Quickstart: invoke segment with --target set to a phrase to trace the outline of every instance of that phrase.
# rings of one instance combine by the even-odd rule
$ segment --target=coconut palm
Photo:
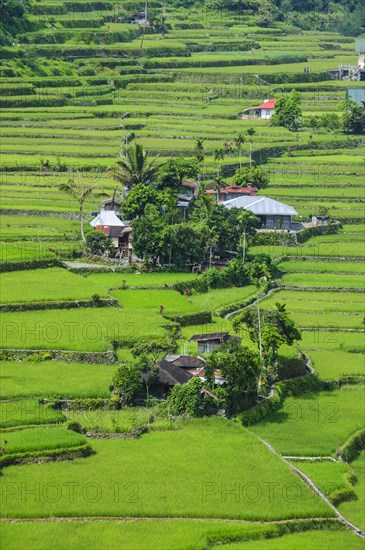
[[[73,198],[78,202],[79,206],[79,212],[81,231],[81,237],[83,242],[87,241],[85,238],[84,227],[84,204],[87,199],[92,195],[99,197],[105,197],[108,195],[104,192],[95,192],[98,188],[91,186],[85,185],[83,179],[82,174],[77,170],[77,179],[70,179],[67,183],[63,183],[58,187],[59,191],[65,193]]]
[[[134,144],[126,149],[123,149],[117,162],[116,166],[111,167],[107,173],[115,179],[115,180],[121,183],[129,190],[136,184],[150,184],[160,167],[156,162],[158,155],[150,160],[150,155],[148,150],[144,150],[143,145],[139,143]]]
[[[238,215],[237,219],[239,226],[240,230],[242,233],[242,262],[244,263],[245,259],[247,244],[247,233],[251,232],[254,228],[254,227],[258,225],[259,221],[257,217],[251,211],[244,210]]]
[[[253,128],[251,127],[247,129],[247,133],[249,137],[250,149],[249,153],[249,157],[250,167],[252,166],[252,148],[253,136],[256,132],[257,131]]]
[[[245,141],[245,137],[243,133],[239,133],[235,138],[234,141],[237,148],[239,152],[239,159],[240,169],[242,166],[242,146]]]

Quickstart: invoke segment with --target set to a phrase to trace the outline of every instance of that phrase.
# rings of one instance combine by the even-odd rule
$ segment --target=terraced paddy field
[[[362,387],[350,387],[344,386],[340,391],[313,393],[304,394],[300,397],[287,399],[283,408],[270,417],[252,427],[252,431],[270,443],[284,455],[289,456],[330,456],[335,455],[336,449],[353,433],[361,428],[363,424],[364,391]],[[295,438],[292,437],[295,430]]]
[[[0,374],[2,398],[49,397],[67,398],[78,397],[108,397],[109,393],[108,389],[114,373],[114,367],[110,365],[80,364],[46,360],[38,363],[22,361],[16,364],[10,361],[0,363]]]
[[[28,17],[34,26],[4,47],[0,75],[2,157],[0,171],[1,360],[0,365],[1,488],[0,525],[3,549],[33,548],[180,549],[361,549],[364,540],[338,519],[338,512],[363,532],[364,478],[362,450],[347,463],[340,459],[336,450],[364,427],[364,186],[364,136],[344,133],[338,120],[348,89],[362,87],[362,83],[334,80],[327,71],[358,63],[353,37],[330,31],[304,30],[284,20],[258,26],[254,13],[232,14],[207,9],[207,5],[186,9],[166,3],[149,2],[149,8],[157,19],[165,13],[166,30],[125,23],[125,17],[144,8],[144,2],[32,1]],[[122,188],[108,173],[124,143],[140,143],[162,162],[175,157],[194,158],[197,138],[205,141],[200,180],[209,183],[218,173],[230,184],[240,159],[235,149],[219,160],[215,152],[245,133],[240,160],[247,164],[250,158],[262,167],[270,182],[258,193],[294,206],[299,223],[324,211],[342,226],[336,234],[314,236],[294,246],[249,243],[249,254],[267,253],[276,260],[280,274],[271,282],[276,289],[271,295],[252,285],[181,294],[172,287],[196,279],[195,272],[144,272],[140,265],[130,270],[108,262],[85,265],[80,242],[79,204],[58,189],[81,170],[84,183],[109,195]],[[246,428],[227,418],[180,419],[162,413],[159,404],[111,410],[99,406],[110,398],[114,374],[121,365],[136,361],[132,346],[167,339],[178,318],[197,316],[199,323],[182,326],[177,352],[198,355],[197,343],[188,341],[196,333],[233,331],[234,312],[258,296],[261,309],[272,309],[281,302],[303,333],[298,345],[280,347],[280,357],[292,363],[301,351],[308,356],[320,380],[315,391],[305,391],[296,380],[278,410]],[[293,88],[300,93],[304,125],[298,132],[270,125],[268,120],[242,118],[244,110],[261,104],[266,99],[289,94]],[[84,203],[86,226],[101,206],[95,192]],[[336,509],[314,491],[290,466],[303,471]],[[324,114],[333,119],[328,127],[312,123]],[[70,405],[79,400],[78,410],[61,410],[59,400]],[[258,348],[242,330],[243,344],[253,350]],[[253,126],[256,131],[250,140],[246,131]],[[120,12],[123,22],[113,21]]]

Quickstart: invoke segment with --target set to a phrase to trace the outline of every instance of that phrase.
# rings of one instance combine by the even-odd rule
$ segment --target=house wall
[[[265,119],[269,119],[274,114],[274,110],[272,109],[262,109],[261,112],[261,118]]]
[[[211,341],[207,342],[199,342],[198,345],[198,354],[209,353],[213,352],[216,349],[221,345],[221,342],[217,341]]]
[[[362,68],[365,68],[365,52],[361,52],[359,55],[358,65]]]
[[[289,216],[284,216],[268,215],[266,216],[260,216],[261,220],[262,218],[263,226],[267,229],[290,229],[291,227],[291,217]]]

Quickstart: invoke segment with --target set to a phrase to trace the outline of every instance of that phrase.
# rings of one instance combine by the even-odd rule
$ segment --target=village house
[[[114,246],[122,253],[127,254],[131,246],[130,237],[132,229],[130,222],[120,220],[113,210],[103,210],[89,223],[96,230],[102,231],[106,236],[110,238]]]
[[[292,227],[292,217],[298,215],[295,209],[288,205],[267,197],[261,196],[252,197],[248,196],[241,196],[241,197],[224,202],[223,205],[227,208],[242,208],[251,212],[261,219],[261,229],[272,230],[290,230]]]
[[[184,370],[189,373],[193,376],[198,377],[204,382],[205,380],[205,366],[206,360],[202,357],[197,356],[181,355],[167,355],[164,360]],[[214,386],[221,386],[226,384],[226,380],[221,375],[220,371],[216,370],[214,373]]]
[[[273,98],[266,100],[262,104],[256,107],[252,107],[244,110],[242,118],[246,118],[255,117],[263,119],[270,119],[275,112],[275,105],[277,100]]]
[[[192,336],[189,341],[198,343],[198,353],[210,353],[221,346],[222,344],[232,340],[239,342],[241,342],[241,339],[235,336],[230,335],[228,332],[220,332],[216,333],[198,334]]]
[[[149,26],[149,25],[153,23],[149,20],[147,13],[147,5],[145,9],[145,10],[140,11],[135,13],[129,17],[127,18],[126,23],[140,25],[145,25],[145,24]]]
[[[358,65],[340,65],[338,70],[332,70],[327,73],[333,78],[348,81],[365,81],[365,35],[355,38],[355,52],[358,53]]]
[[[178,195],[178,202],[176,206],[180,211],[183,217],[186,218],[188,214],[188,210],[190,206],[192,201],[196,195],[197,190],[199,185],[195,182],[191,182],[186,180],[182,180],[181,185],[182,189]]]
[[[150,390],[151,394],[157,397],[165,398],[170,392],[173,387],[177,385],[186,384],[193,376],[190,372],[173,364],[164,359],[157,363],[159,370],[156,378],[150,386]],[[146,381],[146,374],[142,373],[142,378]]]

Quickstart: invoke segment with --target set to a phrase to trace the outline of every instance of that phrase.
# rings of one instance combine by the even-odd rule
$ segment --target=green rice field
[[[351,88],[362,94],[363,81],[336,78],[339,65],[358,65],[353,24],[364,27],[357,2],[314,3],[274,2],[224,2],[108,0],[13,0],[2,5],[0,85],[1,156],[0,171],[0,524],[2,550],[115,550],[361,550],[365,539],[364,508],[365,481],[363,440],[349,464],[338,459],[335,451],[364,426],[365,327],[364,322],[365,183],[364,134],[343,131],[343,108]],[[82,206],[86,234],[94,232],[89,223],[101,209],[101,194],[126,196],[124,185],[109,173],[123,147],[138,143],[162,164],[174,159],[197,160],[197,140],[202,140],[204,152],[196,179],[200,188],[216,180],[232,186],[238,166],[260,166],[268,181],[257,193],[294,207],[294,228],[310,228],[295,235],[277,232],[250,234],[245,262],[263,262],[262,253],[270,256],[278,270],[251,284],[184,293],[201,270],[194,262],[180,269],[160,264],[156,270],[134,255],[130,262],[87,254],[81,239],[79,201],[62,191],[62,185],[79,178],[92,189]],[[199,356],[195,334],[226,332],[242,338],[242,345],[258,353],[260,349],[244,328],[235,334],[234,316],[247,302],[272,311],[280,302],[301,332],[301,341],[278,347],[281,379],[305,372],[298,360],[305,353],[319,380],[316,391],[308,391],[312,377],[292,378],[279,408],[262,417],[252,410],[253,422],[246,427],[217,400],[217,415],[196,417],[172,415],[163,393],[149,402],[137,398],[134,404],[115,409],[114,374],[123,365],[137,365],[137,352],[152,350],[153,362],[170,353]],[[268,99],[288,96],[298,90],[302,115],[298,129],[272,125],[272,121],[246,114]],[[335,511],[289,466],[293,464],[306,474],[355,528],[339,521]],[[257,410],[268,411],[270,387],[260,388]],[[312,217],[322,215],[337,223],[327,229],[313,228]],[[9,26],[6,17],[11,3],[26,11]],[[151,25],[129,22],[147,6]],[[231,259],[237,248],[225,244],[225,254]],[[234,143],[242,132],[245,138],[239,151]],[[222,391],[212,386],[208,389],[219,397]]]

